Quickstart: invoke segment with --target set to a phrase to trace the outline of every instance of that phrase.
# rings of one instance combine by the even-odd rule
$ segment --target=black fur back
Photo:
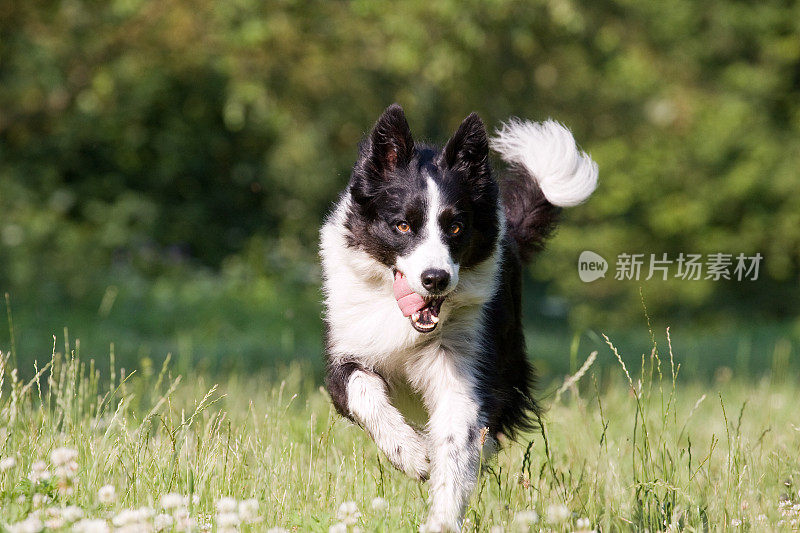
[[[522,166],[514,165],[509,168],[501,181],[501,194],[506,216],[507,232],[516,242],[520,259],[527,264],[535,253],[540,251],[544,248],[546,240],[553,234],[557,226],[561,209],[548,201],[535,180]]]

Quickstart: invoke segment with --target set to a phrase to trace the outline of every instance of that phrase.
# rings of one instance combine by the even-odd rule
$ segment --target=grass
[[[34,366],[35,378],[23,381],[8,352],[0,356],[0,526],[11,531],[35,531],[45,523],[55,530],[104,531],[104,527],[127,531],[160,530],[260,531],[278,527],[291,531],[365,530],[370,531],[415,531],[425,515],[427,488],[394,471],[363,432],[337,415],[305,364],[292,364],[275,373],[232,373],[221,381],[202,373],[172,374],[168,357],[160,367],[147,363],[135,372],[117,367],[112,357],[103,375],[67,340],[63,348],[54,346],[50,360]],[[542,430],[509,444],[485,466],[466,518],[465,531],[582,530],[796,530],[800,511],[800,431],[796,403],[800,387],[796,380],[765,377],[755,381],[736,376],[709,386],[708,382],[683,383],[671,345],[655,345],[632,366],[607,339],[607,346],[574,375],[550,388],[544,400],[549,406]],[[596,372],[602,362],[615,362],[615,372]]]

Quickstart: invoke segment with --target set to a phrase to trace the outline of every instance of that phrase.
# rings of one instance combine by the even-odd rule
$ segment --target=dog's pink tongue
[[[403,274],[398,271],[395,275],[393,286],[394,295],[403,314],[407,317],[426,306],[426,301],[419,295],[411,290],[407,280]]]

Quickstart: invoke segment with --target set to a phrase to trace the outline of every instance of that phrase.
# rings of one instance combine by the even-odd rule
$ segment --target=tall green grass
[[[168,356],[161,365],[145,364],[138,370],[120,368],[111,355],[105,374],[81,354],[79,342],[62,341],[23,381],[8,352],[0,356],[0,527],[14,531],[34,531],[39,526],[56,531],[150,530],[259,531],[277,527],[295,531],[361,530],[376,531],[415,531],[425,516],[427,488],[394,470],[361,430],[338,416],[306,365],[293,363],[270,377],[257,372],[227,374],[221,381],[206,373],[173,374]],[[523,437],[486,462],[464,526],[467,531],[587,530],[697,531],[714,530],[789,530],[798,525],[800,469],[800,419],[797,415],[798,382],[777,375],[751,380],[735,375],[725,383],[682,382],[669,337],[663,348],[651,337],[651,350],[641,355],[635,369],[608,338],[606,349],[576,360],[577,371],[545,392],[544,403],[549,406],[540,431]],[[595,372],[602,361],[616,364],[614,376]]]

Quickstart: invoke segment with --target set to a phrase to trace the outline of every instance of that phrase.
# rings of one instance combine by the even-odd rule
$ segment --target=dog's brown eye
[[[450,235],[454,236],[460,234],[463,228],[461,223],[454,223],[450,226],[449,231]]]
[[[406,233],[410,231],[410,226],[407,222],[403,221],[398,223],[397,222],[396,228],[402,233]]]

